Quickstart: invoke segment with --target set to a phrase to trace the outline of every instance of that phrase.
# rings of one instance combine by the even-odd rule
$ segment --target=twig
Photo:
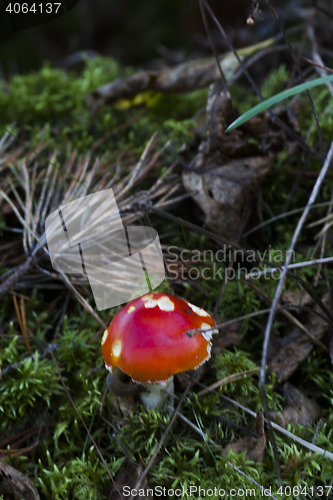
[[[333,69],[326,66],[322,64],[320,64],[314,61],[303,56],[302,55],[302,59],[312,65],[319,68],[324,70],[330,73],[333,73]]]
[[[237,381],[241,379],[245,376],[249,376],[258,374],[260,369],[260,367],[256,367],[256,368],[237,373],[224,378],[216,382],[208,387],[197,393],[197,397],[200,397],[209,393],[215,390],[224,385]]]
[[[332,143],[329,152],[320,173],[314,186],[307,204],[295,230],[289,249],[287,252],[286,260],[276,290],[264,335],[264,340],[262,350],[261,365],[259,379],[259,387],[261,391],[266,415],[268,412],[268,405],[265,387],[266,365],[268,346],[276,310],[287,273],[293,250],[296,244],[299,235],[310,209],[315,200],[326,173],[330,165],[333,153],[333,141]],[[275,440],[270,423],[269,428],[271,436],[273,436],[273,443]],[[279,465],[277,461],[278,471],[281,479],[281,473]],[[275,451],[276,460],[278,460],[277,454],[277,450],[273,450]]]
[[[283,213],[279,215],[273,217],[263,222],[246,232],[243,236],[244,238],[262,228],[278,220],[289,216],[294,215],[303,211],[305,207],[295,209],[291,211]],[[322,202],[324,203],[313,204],[310,209],[323,207],[331,205],[330,204],[330,202]]]
[[[214,233],[181,218],[168,213],[154,206],[150,208],[160,215],[176,222],[182,224],[200,234],[202,234],[210,238],[220,244],[228,244],[231,249],[243,251],[244,255],[248,255],[250,251],[253,258],[253,251],[248,250],[224,238],[219,236]],[[327,317],[327,321],[333,326],[333,316],[314,291],[307,284],[301,277],[290,272],[287,267],[288,276],[290,276],[294,279],[306,290],[316,303],[320,307]],[[274,268],[281,270],[281,266],[279,267],[265,259],[259,258],[255,260]],[[288,251],[288,258],[291,259],[292,251]],[[330,203],[326,203],[327,206]],[[308,207],[309,210],[312,207]]]
[[[322,238],[321,250],[320,254],[320,258],[323,258],[324,252],[325,254],[325,250],[327,235],[327,231],[325,231]],[[321,262],[318,267],[318,269],[316,275],[314,279],[314,286],[317,286],[319,281],[320,273],[322,266]],[[333,205],[333,191],[331,194],[331,203],[328,209],[328,216],[330,216],[332,211]]]
[[[133,171],[129,180],[127,184],[121,191],[117,196],[119,198],[125,194],[133,185],[140,171],[146,160],[146,159],[150,152],[155,142],[156,137],[158,132],[154,132],[143,152],[136,166]]]
[[[203,5],[202,0],[199,0],[199,4],[202,18],[204,23],[205,29],[209,40],[210,46],[214,55],[218,69],[220,73],[222,84],[223,87],[227,87],[227,81],[225,76],[220,62],[219,57],[213,42],[210,29],[209,28],[205,11]]]
[[[298,320],[291,314],[288,310],[282,309],[282,314],[286,317],[296,326],[304,333],[306,334],[311,341],[313,343],[324,350],[326,352],[328,352],[328,348],[318,339]],[[251,280],[247,280],[246,282],[257,294],[263,298],[269,303],[273,302],[272,298],[263,290],[252,282]]]
[[[226,463],[231,467],[238,473],[243,476],[255,485],[257,486],[263,491],[268,492],[264,495],[270,496],[274,500],[278,500],[274,495],[270,494],[269,490],[265,488],[248,475],[235,466],[229,461]],[[207,442],[207,441],[212,445],[219,446],[210,438],[207,440],[202,430],[181,414],[179,412],[178,416],[188,425],[196,432]]]
[[[325,457],[333,461],[333,453],[323,449],[307,441],[288,431],[284,428],[272,421],[264,417],[264,421],[272,426],[276,430],[282,434],[293,440],[297,442],[308,449]],[[219,396],[225,400],[233,404],[247,413],[251,415],[256,418],[257,414],[253,411],[249,409],[237,402],[224,395]]]

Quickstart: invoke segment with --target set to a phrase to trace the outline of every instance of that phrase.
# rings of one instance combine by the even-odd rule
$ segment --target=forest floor
[[[287,99],[228,133],[226,129],[237,117],[261,101],[295,85],[332,73],[333,54],[325,36],[332,31],[332,15],[315,8],[301,12],[293,30],[255,45],[219,56],[221,70],[213,56],[157,70],[134,71],[107,57],[84,57],[78,69],[58,69],[45,62],[41,70],[2,82],[0,93],[0,319],[0,499],[107,499],[126,498],[132,488],[145,497],[158,496],[178,496],[222,498],[237,490],[237,495],[256,496],[315,498],[333,498],[333,311],[331,302],[333,177],[332,173],[333,87],[329,82]],[[151,225],[158,233],[168,274],[156,290],[178,296],[211,313],[220,332],[213,336],[212,356],[194,378],[181,374],[175,379],[176,412],[143,409],[137,401],[120,404],[108,390],[100,343],[104,331],[121,306],[98,311],[87,278],[82,274],[65,274],[52,267],[45,236],[45,219],[65,203],[112,186],[123,224]],[[256,85],[247,72],[259,75]]]

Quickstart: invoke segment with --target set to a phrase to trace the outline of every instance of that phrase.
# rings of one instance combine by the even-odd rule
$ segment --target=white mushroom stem
[[[171,400],[171,406],[174,407],[174,386],[173,375],[167,381],[153,384],[140,384],[149,392],[141,392],[139,397],[142,404],[146,407],[152,409],[162,409],[165,405],[168,398]]]

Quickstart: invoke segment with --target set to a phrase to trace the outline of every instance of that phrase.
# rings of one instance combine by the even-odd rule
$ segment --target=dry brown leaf
[[[275,343],[280,346],[274,354],[271,352],[267,361],[274,366],[274,370],[280,382],[286,381],[297,369],[300,363],[304,361],[312,350],[314,345],[304,333],[298,328],[294,328],[292,332],[282,339],[281,342]],[[318,339],[322,338],[328,329],[328,323],[321,317],[313,313],[308,313],[308,320],[305,325],[312,335]],[[331,311],[331,294],[327,293],[323,296],[322,301],[327,308]],[[313,309],[319,312],[322,312],[317,304]]]
[[[302,306],[310,306],[314,302],[310,295],[305,291],[304,290],[294,291],[293,291],[288,290],[284,291],[281,297],[282,303],[287,304],[287,303],[298,304]]]
[[[205,214],[205,226],[217,234],[232,241],[236,241],[242,224],[244,210],[253,197],[256,188],[258,187],[259,181],[269,169],[272,164],[272,158],[260,157],[252,157],[240,160],[234,160],[221,166],[215,164],[214,172],[205,174],[197,174],[193,172],[186,172],[182,175],[185,188],[188,192],[193,193],[193,197]]]
[[[183,170],[183,183],[185,188],[193,197],[205,214],[205,225],[218,234],[230,240],[237,240],[244,216],[244,210],[248,207],[256,193],[261,180],[273,163],[274,155],[270,154],[264,155],[255,144],[249,142],[249,134],[239,129],[224,135],[224,131],[237,115],[236,111],[233,107],[229,92],[213,84],[210,89],[207,105],[207,140],[199,146],[199,151],[191,164],[192,170]],[[247,125],[251,129],[251,135],[253,138],[253,130],[261,134],[267,127],[266,118],[257,118]]]
[[[222,452],[222,456],[226,458],[230,450],[234,452],[239,454],[245,451],[247,460],[251,460],[255,462],[261,462],[263,461],[266,444],[266,437],[264,431],[264,420],[262,412],[258,412],[257,416],[256,425],[256,431],[259,436],[248,436],[226,446]]]
[[[4,498],[6,500],[39,500],[40,498],[38,493],[35,487],[31,481],[23,474],[8,464],[4,462],[0,461],[0,493]]]
[[[143,472],[143,466],[137,464],[132,460],[126,457],[125,460],[120,471],[117,476],[115,484],[122,495],[120,497],[114,485],[109,497],[109,500],[123,500],[128,498],[128,493],[126,496],[126,493],[134,488],[141,476]],[[147,485],[147,481],[145,481],[138,491],[139,497],[144,500],[152,500],[153,496],[151,494]],[[126,490],[122,489],[126,486]]]
[[[311,425],[320,417],[321,409],[317,403],[304,396],[301,391],[288,382],[286,382],[283,387],[283,395],[286,405],[281,412],[273,411],[269,413],[269,418],[282,427],[287,428],[288,424],[299,424],[304,426]]]
[[[295,153],[298,146],[288,138],[283,130],[277,127],[272,121],[268,112],[250,119],[240,127],[225,134],[226,129],[239,115],[238,111],[233,106],[229,92],[217,84],[211,84],[206,109],[207,118],[206,123],[207,139],[199,146],[198,153],[191,163],[191,167],[183,170],[183,183],[185,188],[204,212],[206,226],[213,231],[229,240],[236,241],[241,233],[255,206],[254,201],[259,201],[258,193],[261,181],[272,165],[280,151],[285,150],[287,145],[289,155]],[[299,129],[295,115],[292,116],[283,108],[276,112],[280,120],[294,130]]]

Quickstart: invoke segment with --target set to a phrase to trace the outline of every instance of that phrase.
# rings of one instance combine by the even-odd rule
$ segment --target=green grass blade
[[[271,106],[287,98],[296,94],[312,88],[316,86],[324,84],[328,82],[333,81],[333,75],[328,75],[296,86],[279,93],[255,106],[243,114],[232,123],[226,130],[226,132],[234,129],[244,123],[251,118],[264,111]]]

